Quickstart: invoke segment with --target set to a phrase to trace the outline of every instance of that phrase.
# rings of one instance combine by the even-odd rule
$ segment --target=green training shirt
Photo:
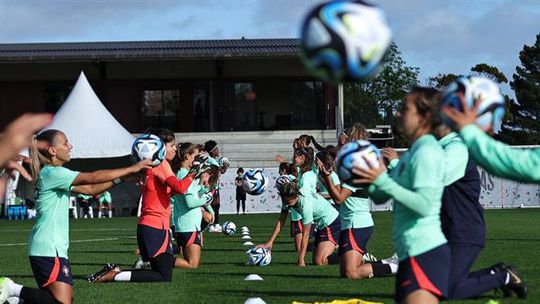
[[[201,230],[202,212],[201,207],[205,206],[206,202],[206,196],[212,194],[206,193],[204,188],[200,186],[200,180],[195,178],[184,195],[174,195],[172,199],[174,214],[173,221],[175,228],[175,232],[192,232]],[[177,174],[177,179],[182,179],[188,174],[188,170],[182,168]]]
[[[41,171],[37,183],[37,196],[36,201],[37,217],[29,238],[29,256],[36,256],[68,258],[69,238],[69,204],[71,185],[79,173],[60,166],[45,166]]]
[[[360,197],[354,196],[357,191],[364,192],[368,192],[361,188],[354,187],[348,184],[344,183],[342,187],[351,191],[352,195],[347,198],[342,204],[339,211],[341,220],[341,229],[343,230],[353,228],[364,228],[373,226],[374,224],[370,211],[369,198],[367,197]]]
[[[403,154],[397,166],[389,174],[385,173],[381,174],[369,188],[374,203],[385,203],[389,198],[394,198],[393,215],[393,229],[392,236],[399,258],[403,260],[411,256],[417,256],[446,243],[445,237],[441,230],[440,211],[442,203],[441,201],[444,188],[444,162],[440,162],[445,156],[442,148],[433,135],[423,135],[415,141],[407,152]]]
[[[302,217],[301,221],[303,225],[311,224],[315,224],[318,229],[323,229],[329,225],[338,218],[339,214],[335,208],[324,198],[316,193],[305,189],[301,189],[298,203],[290,210],[296,210]],[[288,207],[284,206],[282,209]]]
[[[445,162],[444,183],[445,186],[452,184],[464,176],[468,161],[468,153],[467,148],[460,137],[455,132],[451,132],[439,140],[440,145],[443,147],[444,158]]]
[[[460,135],[467,146],[474,161],[483,168],[490,173],[504,178],[526,183],[540,183],[540,149],[515,149],[503,143],[497,141],[491,138],[475,125],[472,124],[465,127],[460,131]]]
[[[321,179],[320,178],[317,180],[317,184],[319,188],[319,193],[322,194],[328,195],[329,193]],[[341,184],[341,183],[337,174],[338,173],[333,172],[332,171],[330,175],[332,183],[336,186]]]

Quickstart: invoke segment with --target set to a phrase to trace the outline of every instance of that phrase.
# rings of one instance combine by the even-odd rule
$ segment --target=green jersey
[[[476,126],[471,124],[465,127],[460,131],[460,135],[467,146],[474,161],[483,168],[490,173],[504,178],[526,183],[540,183],[540,148],[528,150],[522,149],[515,149],[503,143],[497,141],[491,138]]]
[[[36,201],[37,217],[29,238],[29,249],[28,254],[31,256],[55,257],[68,258],[69,238],[69,204],[71,185],[79,173],[63,167],[49,166],[45,166],[41,171],[37,183],[37,196]]]
[[[172,199],[174,212],[173,221],[176,232],[188,232],[201,231],[202,212],[201,208],[207,203],[207,196],[212,195],[208,193],[205,193],[205,189],[201,187],[199,179],[195,179],[191,184],[184,195],[174,195]],[[182,179],[188,174],[188,170],[182,168],[177,174],[177,179]]]
[[[338,218],[339,214],[335,208],[324,198],[316,193],[305,189],[301,189],[298,203],[293,207],[289,209],[295,210],[302,216],[301,221],[303,225],[311,224],[315,224],[318,229],[324,229]],[[288,209],[287,205],[283,205],[281,210]]]
[[[444,163],[440,163],[444,157],[444,153],[440,145],[433,135],[423,135],[415,141],[407,152],[403,154],[398,164],[389,174],[385,173],[381,174],[369,188],[374,203],[385,203],[389,198],[394,198],[393,215],[393,240],[400,260],[419,255],[446,243],[446,239],[441,229],[440,213],[442,196],[444,188]]]
[[[351,191],[352,193],[342,204],[339,211],[341,219],[341,229],[343,230],[353,228],[364,228],[373,226],[374,224],[370,211],[370,205],[367,190],[349,185],[344,183],[342,187]]]
[[[110,192],[106,191],[99,195],[99,202],[102,203],[110,203],[112,202],[112,198]]]
[[[317,184],[319,188],[319,193],[321,194],[328,195],[329,193],[321,179],[318,179]],[[331,178],[332,183],[336,186],[341,184],[341,183],[338,176],[335,172],[331,172],[330,176]]]
[[[451,132],[439,140],[440,145],[443,147],[445,163],[444,184],[446,186],[452,184],[463,177],[467,166],[468,158],[468,153],[467,148],[464,144],[461,138],[455,132]]]

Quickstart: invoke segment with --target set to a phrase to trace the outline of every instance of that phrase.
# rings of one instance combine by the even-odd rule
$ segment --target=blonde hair
[[[35,182],[39,176],[42,165],[47,164],[51,164],[51,160],[52,156],[48,153],[48,147],[53,146],[58,134],[62,133],[61,131],[53,129],[49,129],[44,131],[33,138],[32,146],[31,144],[29,151],[31,161],[30,165],[31,169],[32,177]],[[48,146],[45,148],[37,148],[37,141],[45,142]]]
[[[350,128],[346,130],[346,134],[348,137],[349,141],[358,140],[365,140],[369,139],[369,134],[366,129],[364,125],[361,123],[357,122]]]

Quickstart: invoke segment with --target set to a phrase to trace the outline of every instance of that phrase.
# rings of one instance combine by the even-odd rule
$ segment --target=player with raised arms
[[[0,303],[4,303],[9,298],[22,300],[26,303],[71,303],[73,295],[73,280],[68,256],[69,240],[69,199],[71,192],[89,195],[95,195],[107,190],[117,184],[121,182],[121,177],[137,173],[144,169],[151,169],[151,160],[143,160],[129,167],[111,170],[102,170],[85,173],[70,170],[62,166],[70,160],[70,153],[73,148],[65,134],[60,130],[49,129],[36,136],[36,140],[47,145],[31,146],[32,171],[36,185],[36,198],[37,218],[30,234],[28,252],[31,267],[38,286],[37,289],[20,285],[7,278],[0,278]]]
[[[151,269],[142,269],[122,271],[117,265],[109,263],[101,270],[88,277],[89,282],[170,282],[172,278],[172,270],[174,266],[174,259],[170,231],[171,205],[171,195],[175,193],[184,195],[195,177],[206,169],[199,166],[193,166],[191,173],[181,180],[177,179],[171,168],[169,162],[174,159],[177,149],[174,133],[166,129],[150,128],[146,133],[156,135],[166,146],[165,159],[157,166],[146,172],[145,180],[142,186],[142,212],[137,227],[137,236],[138,246],[143,262],[150,262]]]
[[[443,148],[431,133],[437,117],[437,103],[438,93],[435,89],[416,87],[407,95],[402,107],[398,113],[399,130],[408,140],[410,148],[402,157],[397,166],[388,174],[382,158],[378,167],[366,161],[368,168],[357,167],[352,170],[359,178],[352,183],[359,184],[371,184],[369,188],[370,196],[375,203],[384,203],[394,198],[393,213],[393,241],[400,260],[395,286],[395,300],[399,303],[437,303],[447,297],[448,281],[450,270],[451,256],[449,247],[441,228],[440,211],[444,185],[444,163],[440,163],[444,156]]]

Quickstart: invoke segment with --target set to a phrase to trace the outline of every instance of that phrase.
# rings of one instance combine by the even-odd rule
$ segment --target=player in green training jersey
[[[137,173],[143,169],[150,168],[151,160],[145,160],[126,168],[111,170],[103,170],[86,173],[80,173],[63,167],[70,159],[70,154],[72,147],[64,133],[58,130],[46,130],[38,135],[36,139],[48,144],[44,147],[35,146],[31,150],[33,175],[36,182],[36,200],[37,218],[29,238],[29,258],[31,267],[39,289],[22,286],[6,278],[0,278],[0,303],[4,303],[9,298],[20,298],[26,303],[71,303],[73,295],[73,281],[68,257],[69,237],[69,198],[71,192],[93,195],[103,192],[120,182],[120,178],[127,175]]]
[[[470,154],[476,163],[485,169],[490,173],[504,178],[526,183],[540,183],[540,149],[515,149],[503,143],[496,141],[486,134],[474,124],[477,117],[478,107],[478,101],[473,108],[469,108],[461,94],[461,99],[464,111],[462,112],[449,107],[441,109],[455,124],[463,141],[469,149]]]
[[[361,177],[354,184],[371,184],[369,188],[370,196],[375,203],[384,203],[390,199],[394,199],[393,212],[393,240],[400,260],[395,287],[395,300],[400,303],[437,303],[447,295],[451,256],[447,241],[441,229],[440,211],[444,185],[444,153],[442,147],[431,133],[433,128],[438,122],[437,108],[439,95],[436,89],[416,87],[408,94],[398,114],[399,130],[408,140],[410,147],[393,170],[388,174],[382,159],[378,167],[362,168],[355,168],[353,172]]]

